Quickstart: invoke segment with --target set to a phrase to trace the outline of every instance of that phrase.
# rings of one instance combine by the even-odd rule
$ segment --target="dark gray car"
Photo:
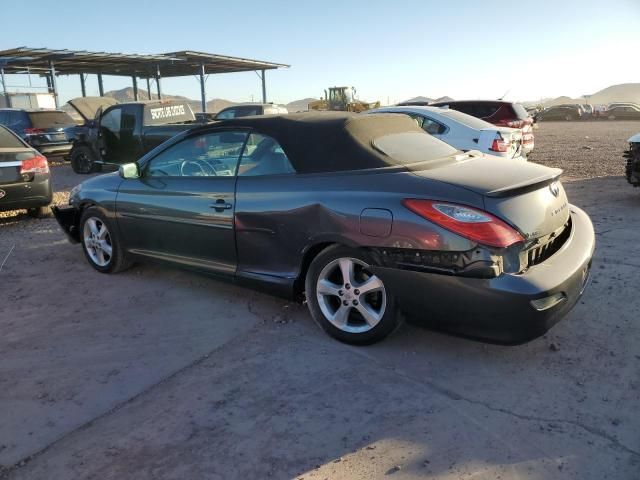
[[[250,117],[211,124],[180,134],[132,164],[123,165],[118,172],[87,180],[72,192],[69,207],[54,209],[59,222],[73,241],[81,242],[89,263],[100,272],[118,272],[138,260],[157,260],[220,276],[290,298],[306,299],[312,316],[323,329],[341,341],[358,344],[374,343],[394,330],[399,320],[398,311],[456,332],[504,343],[519,343],[541,335],[570,310],[585,289],[595,245],[594,229],[586,213],[569,203],[558,177],[562,171],[530,163],[510,162],[473,153],[462,153],[429,135],[407,117],[395,115],[360,115],[344,113],[308,113],[279,116]]]
[[[4,211],[20,209],[27,209],[28,215],[36,217],[42,217],[50,214],[49,205],[53,197],[51,182],[51,177],[47,159],[27,144],[12,131],[0,124],[0,211]]]

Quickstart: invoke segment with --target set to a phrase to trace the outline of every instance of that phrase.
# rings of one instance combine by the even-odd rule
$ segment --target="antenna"
[[[502,101],[507,95],[510,91],[510,89],[508,89],[502,96],[497,99],[497,100]]]

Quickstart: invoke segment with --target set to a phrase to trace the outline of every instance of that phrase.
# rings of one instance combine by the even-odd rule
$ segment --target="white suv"
[[[284,106],[271,103],[247,103],[245,104],[240,104],[225,108],[216,114],[213,120],[222,120],[248,116],[263,115],[272,115],[287,114],[288,110]]]

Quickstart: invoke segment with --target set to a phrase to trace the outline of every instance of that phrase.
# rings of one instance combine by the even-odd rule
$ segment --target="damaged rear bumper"
[[[395,268],[375,267],[375,273],[380,276],[395,294],[402,309],[409,318],[450,332],[503,344],[519,344],[541,336],[566,315],[578,301],[588,282],[592,258],[595,250],[595,236],[592,224],[586,213],[571,205],[573,230],[566,242],[556,253],[541,263],[520,274],[503,274],[495,278],[475,278],[410,271]]]
[[[52,206],[52,211],[58,223],[69,239],[73,243],[80,243],[80,237],[78,225],[79,223],[79,212],[74,206]]]

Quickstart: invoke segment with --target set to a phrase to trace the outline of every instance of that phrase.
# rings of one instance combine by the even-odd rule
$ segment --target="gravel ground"
[[[535,149],[528,160],[552,167],[558,167],[564,169],[564,179],[579,179],[599,177],[624,175],[624,163],[622,159],[622,153],[628,146],[626,140],[634,134],[640,132],[640,121],[601,121],[599,122],[543,122],[536,124],[535,137]]]
[[[640,469],[640,327],[640,299],[636,294],[640,269],[640,189],[633,189],[620,175],[625,138],[640,130],[640,123],[548,123],[537,128],[535,160],[566,169],[569,200],[588,211],[596,227],[598,246],[592,271],[594,280],[575,309],[545,336],[517,348],[488,345],[432,332],[407,323],[385,341],[365,349],[338,344],[317,329],[304,307],[212,279],[161,266],[140,265],[113,277],[97,273],[87,265],[79,246],[68,243],[52,218],[37,220],[15,211],[0,219],[0,277],[4,296],[0,310],[0,479],[183,479],[287,478],[365,480],[381,478],[446,480],[516,478],[591,480],[637,480]],[[57,201],[63,201],[70,188],[87,177],[75,176],[67,164],[52,166]],[[594,150],[582,149],[585,140],[593,141]]]

